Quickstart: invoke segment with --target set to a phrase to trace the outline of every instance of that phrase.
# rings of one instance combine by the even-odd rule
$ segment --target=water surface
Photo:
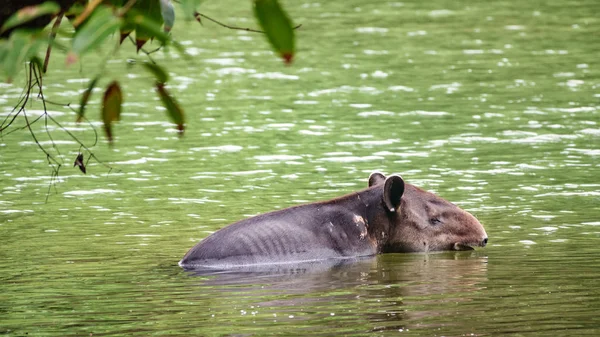
[[[34,127],[45,147],[65,163],[45,203],[52,171],[26,130],[0,138],[0,333],[8,336],[107,335],[147,336],[288,335],[390,335],[457,336],[461,335],[574,336],[599,335],[600,222],[600,80],[598,4],[594,1],[476,1],[467,3],[417,2],[311,1],[285,4],[295,22],[304,24],[298,32],[299,53],[292,67],[283,66],[260,35],[178,21],[173,33],[194,57],[187,61],[173,52],[153,56],[171,70],[170,88],[186,110],[188,123],[185,137],[179,139],[149,85],[150,76],[135,68],[129,71],[123,59],[136,56],[126,49],[106,67],[106,74],[119,78],[126,94],[124,116],[115,128],[116,144],[110,148],[103,139],[93,152],[113,170],[91,161],[86,175],[71,167],[80,147],[52,124],[49,129],[62,157],[52,147],[41,122]],[[341,265],[324,265],[217,275],[195,275],[178,268],[177,262],[192,245],[221,227],[245,217],[306,202],[323,200],[364,188],[370,172],[401,173],[406,181],[435,192],[478,216],[491,240],[486,248],[471,252],[428,254],[392,254]],[[77,103],[101,56],[89,56],[81,67],[64,68],[64,59],[56,58],[45,82],[48,100]],[[254,26],[249,6],[223,1],[203,4],[204,13],[239,26]],[[49,113],[83,141],[92,145],[95,136],[89,124],[74,124],[75,116],[67,107],[51,106]],[[20,95],[20,84],[0,86],[0,113],[7,114]],[[93,94],[88,113],[98,131],[100,92]],[[41,107],[34,103],[27,112],[39,115]]]

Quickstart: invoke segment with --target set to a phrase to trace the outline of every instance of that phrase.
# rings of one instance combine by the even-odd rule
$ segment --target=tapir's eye
[[[434,225],[438,225],[442,224],[442,221],[440,219],[436,218],[431,218],[430,221],[431,224]]]

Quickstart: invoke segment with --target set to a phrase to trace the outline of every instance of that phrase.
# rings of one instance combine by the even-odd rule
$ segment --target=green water
[[[105,71],[121,79],[126,103],[123,119],[115,128],[116,144],[111,149],[103,140],[93,151],[113,169],[91,162],[86,176],[71,166],[80,148],[55,127],[51,133],[65,159],[58,181],[45,204],[51,170],[25,130],[0,138],[0,334],[10,336],[250,336],[273,335],[576,336],[600,334],[600,244],[600,42],[600,5],[595,1],[368,2],[364,1],[285,2],[294,21],[303,25],[298,32],[299,53],[292,67],[286,67],[271,53],[261,35],[225,30],[210,23],[177,24],[173,32],[194,56],[186,61],[173,52],[153,56],[171,69],[171,89],[187,112],[187,133],[179,140],[151,90],[149,76],[135,68],[129,74],[122,59],[135,56],[124,49]],[[472,252],[380,256],[353,264],[233,276],[201,277],[184,272],[176,264],[189,248],[215,230],[244,217],[304,202],[327,199],[366,187],[370,171],[398,172],[409,182],[435,192],[475,214],[485,226],[490,240],[488,247]],[[64,68],[64,58],[55,58],[44,89],[48,100],[75,104],[102,55],[91,55],[78,67]],[[254,26],[249,2],[217,1],[203,4],[205,14],[239,26]],[[89,145],[95,137],[87,124],[74,124],[74,114],[62,106],[49,106],[50,113]],[[18,100],[21,85],[0,86],[0,112],[6,114]],[[95,93],[88,111],[97,122],[101,94]],[[42,122],[33,127],[43,142],[47,140]]]

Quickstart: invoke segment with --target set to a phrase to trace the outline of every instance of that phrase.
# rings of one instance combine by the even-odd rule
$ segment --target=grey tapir
[[[407,183],[398,174],[387,177],[377,172],[369,176],[369,188],[331,200],[296,206],[248,218],[225,227],[210,235],[190,249],[178,264],[185,268],[210,268],[227,269],[252,265],[308,262],[329,259],[354,258],[384,253],[407,252],[422,252],[452,250],[470,250],[477,246],[486,246],[488,238],[484,228],[474,216],[434,194]]]

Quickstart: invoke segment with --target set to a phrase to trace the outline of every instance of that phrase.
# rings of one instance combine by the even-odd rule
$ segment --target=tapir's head
[[[386,210],[389,221],[388,237],[382,248],[382,252],[418,252],[456,250],[471,250],[476,246],[486,246],[488,239],[487,235],[482,225],[474,216],[455,205],[432,193],[423,190],[410,184],[405,183],[399,175],[392,175],[387,178],[380,173],[373,173],[369,178],[369,187],[377,185],[382,191],[382,207]]]

